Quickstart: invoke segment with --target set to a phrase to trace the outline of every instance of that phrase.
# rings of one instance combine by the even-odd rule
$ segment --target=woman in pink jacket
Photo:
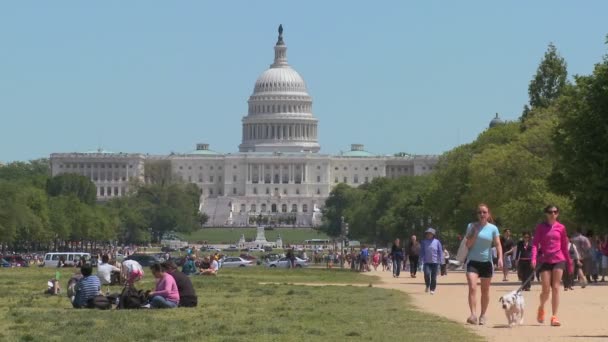
[[[151,266],[152,273],[157,280],[155,291],[150,292],[149,295],[151,297],[150,306],[152,308],[175,308],[178,306],[180,298],[178,288],[173,277],[162,268],[160,264],[155,264]]]
[[[540,298],[540,304],[537,314],[537,321],[543,324],[545,317],[544,307],[548,299],[551,291],[552,299],[552,309],[551,326],[560,326],[561,324],[557,317],[559,302],[559,297],[560,281],[564,272],[568,272],[572,273],[573,265],[569,254],[567,233],[564,225],[557,221],[559,210],[557,206],[553,205],[545,207],[546,221],[537,226],[534,235],[532,243],[532,254],[531,267],[535,268],[538,261],[542,288]],[[538,254],[540,248],[541,254]]]

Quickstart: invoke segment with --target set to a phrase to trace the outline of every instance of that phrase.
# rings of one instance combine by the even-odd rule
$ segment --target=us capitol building
[[[114,153],[100,149],[83,153],[54,153],[50,155],[52,176],[63,173],[75,173],[88,177],[96,185],[98,200],[106,200],[125,195],[131,181],[154,182],[163,174],[187,182],[195,183],[201,190],[200,210],[209,216],[208,226],[240,226],[270,223],[305,226],[315,226],[321,223],[321,210],[333,187],[342,182],[355,187],[379,177],[393,178],[426,174],[432,171],[439,157],[433,155],[376,155],[365,150],[362,144],[352,144],[350,150],[336,155],[321,154],[318,139],[318,119],[313,115],[312,101],[303,78],[287,62],[287,50],[280,25],[278,40],[274,48],[274,62],[257,79],[248,102],[248,114],[242,118],[242,139],[238,153],[221,154],[210,149],[208,144],[198,143],[195,150],[187,153],[156,156],[138,153]]]

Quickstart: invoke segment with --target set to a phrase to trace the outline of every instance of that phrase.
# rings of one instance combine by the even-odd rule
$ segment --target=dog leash
[[[541,268],[543,264],[544,263],[541,263],[537,265],[531,274],[521,285],[516,292],[516,293],[520,294],[524,287],[525,287],[532,281],[535,275]]]

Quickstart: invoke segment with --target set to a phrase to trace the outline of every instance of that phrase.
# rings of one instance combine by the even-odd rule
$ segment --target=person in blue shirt
[[[75,296],[72,303],[74,308],[90,308],[89,301],[94,298],[101,293],[101,284],[99,279],[96,275],[92,275],[92,268],[90,264],[86,264],[81,267],[81,273],[83,277],[79,280],[76,286]]]
[[[503,264],[503,253],[498,228],[492,223],[493,219],[489,207],[485,204],[479,204],[477,208],[478,221],[469,224],[466,233],[466,245],[469,250],[467,255],[466,274],[468,285],[468,301],[470,313],[467,323],[483,325],[487,322],[485,316],[489,303],[489,296],[490,286],[494,268],[492,260],[492,254],[491,250],[493,245],[496,247],[498,260],[497,263],[498,268],[502,268]],[[481,313],[478,321],[477,314],[477,284],[479,280],[481,287]]]
[[[420,257],[423,263],[423,269],[425,284],[425,292],[429,292],[432,296],[435,292],[437,283],[437,274],[439,266],[444,262],[443,248],[441,242],[436,237],[436,231],[432,228],[428,228],[425,232],[425,239],[421,242]]]

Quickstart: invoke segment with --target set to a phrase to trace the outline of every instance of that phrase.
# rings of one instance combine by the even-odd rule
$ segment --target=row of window
[[[82,169],[87,168],[92,168],[90,167],[97,168],[117,168],[115,169],[121,168],[126,169],[127,165],[127,164],[95,163],[92,164],[88,163],[66,163],[65,165],[63,164],[59,164],[59,168],[75,168],[73,169],[80,168]],[[130,169],[134,167],[130,163],[128,166]]]
[[[334,170],[338,171],[339,169],[339,167],[337,166],[333,168],[335,169]],[[343,169],[344,171],[348,170],[348,167],[344,166]],[[374,166],[376,167],[373,167],[373,170],[376,171],[378,170],[378,167]],[[369,167],[365,167],[365,171],[369,171]],[[358,170],[358,167],[355,167],[354,170]]]
[[[359,177],[358,175],[354,175],[353,178],[353,183],[355,184],[359,184]],[[343,183],[349,184],[348,183],[348,177],[344,176],[343,179]],[[339,183],[340,181],[338,176],[335,176],[334,181],[334,183]],[[364,178],[364,183],[368,183],[369,182],[369,178],[370,177],[366,176]]]
[[[210,170],[214,170],[214,166],[212,165],[210,165],[209,168]],[[184,166],[180,165],[179,168],[179,170],[183,170]],[[192,170],[192,166],[190,165],[191,166],[187,166],[188,171],[189,170]],[[222,166],[217,166],[217,168],[218,170],[222,170]],[[199,170],[203,170],[203,166],[199,166]],[[235,164],[233,168],[237,169]]]
[[[270,188],[265,188],[265,193],[266,195],[270,195]],[[254,187],[253,190],[253,194],[257,196],[258,192],[257,188]],[[285,187],[282,192],[284,196],[285,195],[288,195],[288,191]],[[276,188],[274,190],[274,195],[279,195],[279,190],[280,189]],[[321,189],[319,188],[318,187],[316,192],[318,196],[319,195],[321,194]],[[295,190],[295,194],[298,195],[300,194],[300,191],[297,187]],[[233,188],[233,194],[235,194],[237,193],[237,189],[235,188]]]
[[[98,196],[103,197],[122,196],[126,194],[126,188],[124,187],[98,187]]]
[[[264,202],[260,207],[260,212],[268,212],[266,211],[275,212],[279,212],[279,208],[277,204],[272,204],[269,209]],[[289,208],[287,204],[282,204],[280,207],[280,212],[287,213]],[[292,204],[290,212],[294,213],[298,213],[298,204]],[[256,204],[251,204],[249,211],[254,213],[258,212]],[[301,208],[301,212],[306,213],[308,212],[308,204],[302,204]],[[242,213],[246,212],[246,205],[241,203],[240,208],[240,212]]]
[[[278,113],[309,113],[311,110],[311,104],[298,104],[290,105],[283,104],[282,106],[279,104],[274,104],[272,105],[249,105],[249,112],[255,114]]]

